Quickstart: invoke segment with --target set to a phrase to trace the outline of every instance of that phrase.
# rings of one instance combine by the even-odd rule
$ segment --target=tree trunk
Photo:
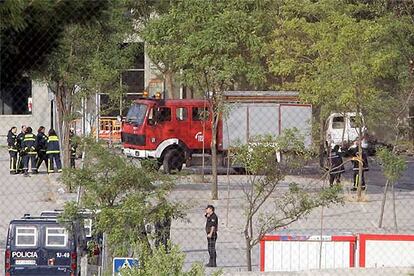
[[[389,184],[389,180],[387,180],[384,189],[383,197],[382,201],[380,215],[378,228],[382,228],[383,219],[385,207],[386,200],[388,189]]]
[[[168,99],[173,99],[175,98],[174,81],[174,76],[173,72],[168,70],[164,74],[165,85],[166,87],[164,89],[166,88],[167,95],[166,95]]]
[[[58,125],[58,132],[60,136],[61,146],[61,150],[62,164],[64,168],[70,167],[70,147],[69,143],[70,125],[71,112],[72,102],[71,92],[68,88],[64,83],[64,82],[60,80],[57,85],[56,94],[56,102]]]
[[[391,183],[392,196],[393,206],[393,213],[394,227],[396,232],[398,232],[397,216],[396,211],[396,206],[395,189],[395,183]]]
[[[250,239],[248,238],[246,238],[246,253],[247,269],[248,271],[252,271],[252,261],[251,250]]]
[[[360,117],[360,122],[358,122],[358,149],[358,155],[360,159],[360,162],[358,162],[358,176],[357,195],[357,201],[361,201],[362,199],[362,182],[363,164],[362,145],[362,135],[363,137],[362,128],[362,120]],[[358,104],[357,107],[357,118],[362,115],[361,114],[361,109]],[[359,92],[357,89],[357,99],[359,100]]]
[[[218,117],[218,114],[213,114],[215,113],[213,110],[212,134],[211,150],[212,156],[211,155],[212,163],[212,177],[211,196],[213,200],[217,200],[218,198],[218,172],[217,165],[218,167],[217,152],[217,125],[216,120],[218,120],[219,119],[213,117]]]
[[[325,148],[325,123],[321,113],[320,107],[319,106],[317,116],[319,116],[319,162],[320,168],[323,168],[324,166],[325,160],[324,156]],[[327,151],[330,149],[326,149]]]

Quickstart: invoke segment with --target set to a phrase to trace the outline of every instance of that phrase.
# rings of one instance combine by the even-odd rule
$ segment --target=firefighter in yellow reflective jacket
[[[15,174],[17,169],[16,164],[17,166],[17,151],[18,153],[17,146],[17,137],[16,133],[17,131],[17,127],[13,126],[9,131],[7,137],[8,149],[10,157],[10,174]]]
[[[62,172],[62,166],[60,157],[60,153],[59,140],[57,135],[54,129],[50,129],[48,135],[49,136],[47,141],[46,148],[46,153],[48,157],[48,173],[53,173],[54,171],[54,163],[55,161],[56,165],[58,172]]]
[[[36,136],[32,133],[32,129],[31,127],[27,127],[25,136],[24,137],[22,144],[22,149],[25,154],[23,157],[23,166],[24,176],[28,176],[29,165],[29,161],[30,161],[31,169],[33,174],[37,173],[36,161],[36,157],[37,153],[35,148],[35,144]]]

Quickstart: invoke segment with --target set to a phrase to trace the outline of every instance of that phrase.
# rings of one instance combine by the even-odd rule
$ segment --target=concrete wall
[[[0,115],[0,145],[7,145],[7,141],[6,139],[8,131],[12,126],[16,126],[19,132],[22,125],[32,126],[34,133],[37,133],[37,128],[41,125],[45,126],[47,130],[50,128],[51,118],[50,99],[49,101],[48,90],[46,84],[32,81],[32,98],[33,102],[32,107],[32,114],[28,115]]]

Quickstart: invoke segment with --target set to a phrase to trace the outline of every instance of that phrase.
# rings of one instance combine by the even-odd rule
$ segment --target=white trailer
[[[265,91],[267,92],[251,92],[241,91],[236,99],[232,98],[226,101],[223,117],[222,146],[223,150],[227,150],[230,147],[238,143],[247,143],[256,136],[270,135],[274,137],[281,135],[284,130],[291,129],[296,129],[304,139],[304,143],[306,147],[310,147],[312,140],[311,132],[312,126],[312,105],[308,104],[300,104],[297,97],[299,93],[295,92]]]

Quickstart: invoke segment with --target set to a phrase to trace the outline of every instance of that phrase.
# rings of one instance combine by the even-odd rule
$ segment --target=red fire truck
[[[122,120],[121,138],[123,146],[123,153],[128,156],[144,159],[148,158],[157,159],[159,166],[163,166],[164,171],[169,173],[173,170],[180,170],[191,159],[192,155],[203,152],[209,153],[212,139],[212,121],[211,107],[208,101],[204,100],[189,99],[177,100],[142,98],[134,101],[129,110],[126,117]],[[276,136],[286,129],[294,127],[299,130],[305,138],[305,145],[311,145],[311,127],[312,105],[298,103],[298,92],[262,91],[232,91],[224,93],[225,111],[222,115],[218,125],[217,142],[219,156],[225,156],[228,148],[236,143],[247,143],[251,137],[270,134]]]

